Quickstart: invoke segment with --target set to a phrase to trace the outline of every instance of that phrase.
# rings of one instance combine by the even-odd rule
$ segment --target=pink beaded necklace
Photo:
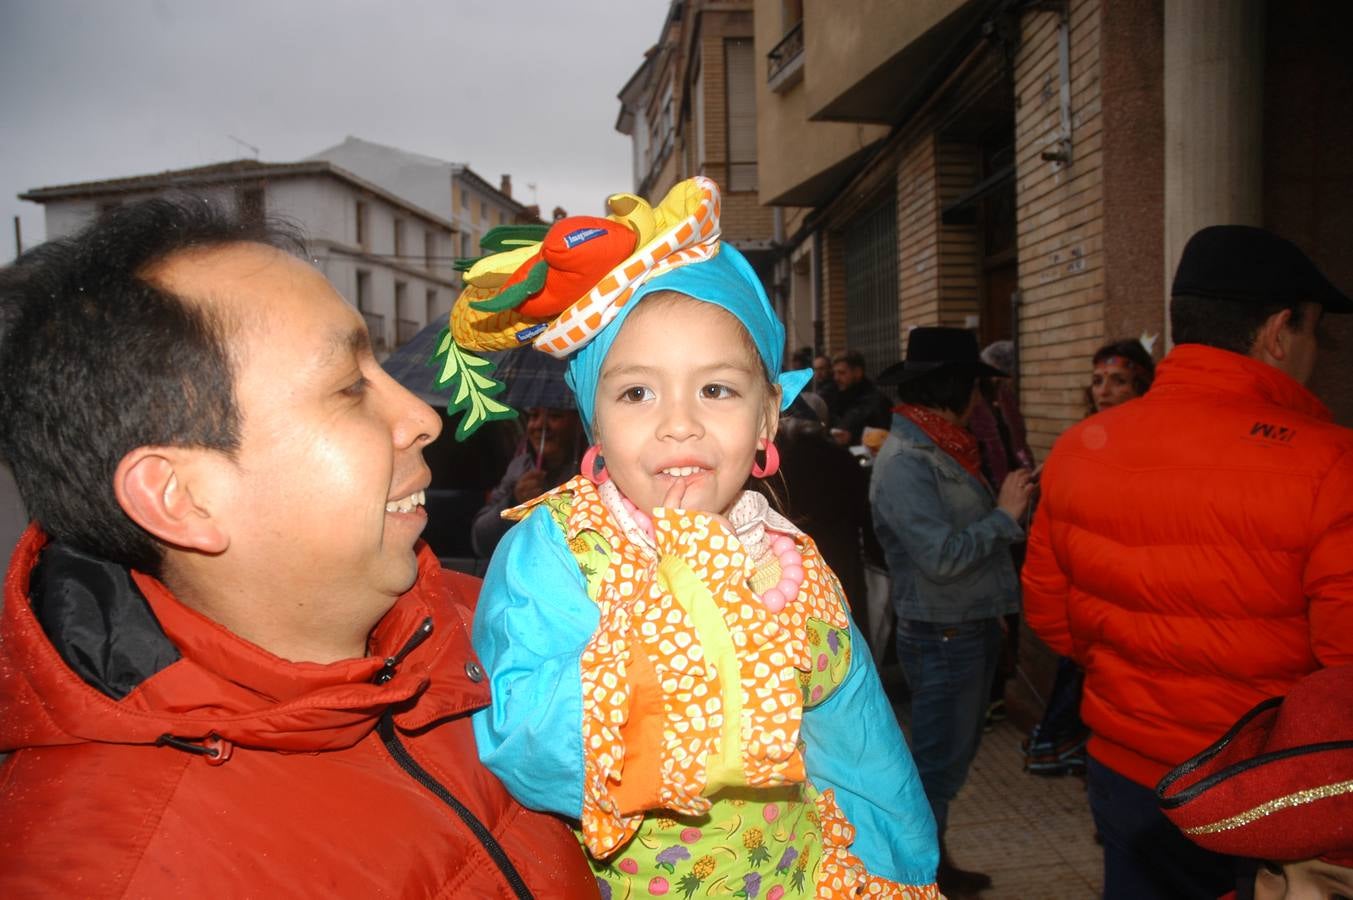
[[[792,537],[784,533],[768,532],[774,535],[770,542],[770,552],[776,556],[780,566],[780,578],[776,585],[761,593],[758,600],[772,613],[779,613],[789,601],[797,597],[805,578],[802,555]],[[654,529],[651,517],[639,509],[626,497],[620,495],[624,508],[638,527],[652,540],[654,536]]]

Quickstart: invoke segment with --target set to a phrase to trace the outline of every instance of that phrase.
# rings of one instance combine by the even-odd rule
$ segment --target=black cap
[[[1329,313],[1353,313],[1353,300],[1335,288],[1306,255],[1293,243],[1261,228],[1235,225],[1205,227],[1193,235],[1184,248],[1172,285],[1172,296],[1187,295],[1255,303],[1318,303]]]
[[[964,367],[972,369],[977,376],[1006,376],[1004,372],[983,362],[980,357],[976,336],[970,330],[952,327],[924,326],[912,329],[909,336],[906,359],[883,370],[876,379],[879,384],[898,384],[928,373],[947,368]]]

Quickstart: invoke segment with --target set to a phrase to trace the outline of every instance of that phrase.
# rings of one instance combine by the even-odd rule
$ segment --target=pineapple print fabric
[[[866,653],[852,653],[853,630],[837,582],[806,536],[795,535],[804,559],[805,581],[798,598],[775,615],[764,608],[749,587],[757,568],[736,536],[716,517],[679,510],[654,510],[652,544],[637,542],[591,482],[578,478],[510,514],[527,518],[509,533],[489,572],[476,617],[475,645],[493,680],[494,705],[474,718],[482,758],[524,802],[575,817],[604,891],[619,897],[671,893],[755,896],[934,896],[934,826],[900,733]],[[882,783],[859,764],[880,754]],[[869,826],[867,835],[851,827],[859,813]],[[541,749],[552,722],[557,746]],[[810,720],[825,715],[837,720],[818,729]],[[841,731],[862,730],[858,747]],[[835,797],[847,798],[852,809],[840,810]],[[862,726],[857,715],[880,717]]]

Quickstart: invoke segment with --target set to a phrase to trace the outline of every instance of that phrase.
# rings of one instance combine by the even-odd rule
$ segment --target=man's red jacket
[[[1153,386],[1145,397],[1092,416],[1067,431],[1056,443],[1042,474],[1042,496],[1030,534],[1023,577],[1026,620],[1050,647],[1086,666],[1082,717],[1093,733],[1088,751],[1096,760],[1138,783],[1152,788],[1167,771],[1219,738],[1241,715],[1268,696],[1280,695],[1317,667],[1353,663],[1353,431],[1333,425],[1328,410],[1307,390],[1281,371],[1242,355],[1188,343],[1175,348],[1159,366]]]
[[[182,605],[156,580],[53,544],[31,527],[16,550],[7,579],[0,633],[0,752],[10,752],[0,771],[0,896],[512,897],[595,897],[596,885],[575,837],[561,821],[521,808],[478,760],[468,715],[490,699],[467,633],[478,581],[443,571],[425,545],[420,552],[419,580],[374,630],[370,657],[326,665],[284,662]]]

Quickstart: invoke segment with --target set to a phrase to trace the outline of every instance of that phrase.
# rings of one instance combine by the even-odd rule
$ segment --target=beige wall
[[[774,204],[805,200],[794,193],[805,183],[883,137],[888,132],[884,126],[808,121],[807,85],[844,64],[854,51],[850,44],[821,46],[817,60],[805,60],[804,80],[783,94],[771,93],[764,77],[758,78],[757,93],[758,115],[759,197],[762,204]],[[763,74],[767,55],[785,35],[780,0],[755,0],[755,40],[756,56]],[[819,18],[827,8],[824,4],[805,2],[805,36],[813,26],[806,20],[809,8],[822,7]]]
[[[1104,290],[1102,140],[1099,51],[1101,19],[1098,0],[1073,0],[1071,7],[1070,65],[1074,160],[1070,166],[1040,158],[1053,145],[1060,128],[1057,15],[1051,12],[1025,12],[1022,17],[1023,37],[1015,69],[1016,110],[1017,242],[1019,256],[1021,403],[1031,445],[1041,457],[1064,428],[1084,415],[1084,389],[1088,381],[1089,359],[1104,337]]]
[[[853,0],[846,6],[838,0],[804,0],[804,31],[806,66],[812,68],[814,76],[807,84],[805,101],[809,115],[813,115],[853,88],[947,16],[966,4],[963,0]]]

